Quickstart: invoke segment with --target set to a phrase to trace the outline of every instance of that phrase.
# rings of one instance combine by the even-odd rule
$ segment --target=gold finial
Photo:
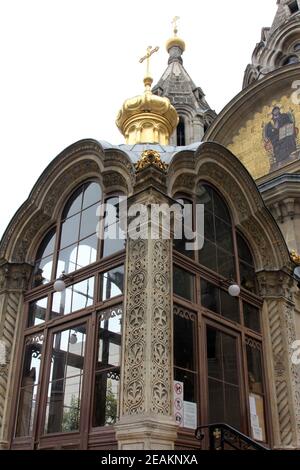
[[[173,36],[167,41],[166,45],[167,53],[173,47],[179,47],[184,53],[185,47],[185,43],[181,38],[177,36],[178,32],[178,22],[180,18],[179,16],[175,16],[172,21],[173,29]]]
[[[153,80],[150,73],[150,58],[153,54],[159,50],[159,47],[154,47],[156,48],[152,49],[152,46],[148,46],[146,55],[139,60],[140,63],[142,63],[146,60],[147,61],[146,70],[146,74],[144,80],[146,91],[150,90]]]
[[[178,22],[180,18],[179,16],[175,16],[172,21],[173,27],[174,36],[177,36],[178,31],[178,27],[177,22]]]

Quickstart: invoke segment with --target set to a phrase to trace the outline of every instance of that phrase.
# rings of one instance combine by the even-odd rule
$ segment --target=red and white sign
[[[181,427],[185,426],[184,425],[184,399],[183,401],[184,395],[184,385],[182,382],[174,381],[174,412],[176,423]]]

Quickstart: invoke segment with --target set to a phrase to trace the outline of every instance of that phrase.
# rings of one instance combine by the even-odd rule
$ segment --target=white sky
[[[218,112],[241,90],[244,70],[251,59],[252,51],[259,40],[262,26],[271,26],[276,10],[276,0],[153,0],[149,2],[133,0],[0,0],[0,130],[1,134],[0,199],[0,238],[14,213],[27,197],[35,182],[50,161],[66,147],[83,138],[93,138],[118,144],[124,141],[115,124],[116,114],[123,101],[142,92],[143,86],[144,65],[139,64],[138,59],[143,56],[148,45],[160,46],[160,50],[151,61],[155,84],[167,66],[167,55],[165,44],[172,31],[171,20],[176,15],[180,16],[179,35],[185,40],[187,48],[184,54],[184,65],[197,86],[201,86],[211,107]]]

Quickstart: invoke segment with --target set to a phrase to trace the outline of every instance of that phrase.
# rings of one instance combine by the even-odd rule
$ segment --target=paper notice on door
[[[185,400],[184,405],[184,427],[188,429],[193,429],[194,431],[197,427],[197,404],[192,402],[186,402]]]
[[[263,441],[263,434],[262,429],[258,426],[252,426],[252,428],[253,438],[258,441]]]
[[[250,413],[251,415],[255,415],[257,414],[256,411],[256,403],[255,396],[251,395],[250,395],[249,399],[250,405]]]
[[[257,415],[255,415],[251,414],[251,426],[254,427],[256,426],[259,427],[259,419]]]

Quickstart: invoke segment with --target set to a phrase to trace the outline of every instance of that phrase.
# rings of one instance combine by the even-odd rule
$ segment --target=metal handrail
[[[202,441],[206,435],[202,431],[206,429],[209,431],[209,450],[218,451],[224,451],[226,445],[230,446],[233,450],[271,450],[249,437],[233,427],[225,423],[213,423],[215,424],[206,425],[198,427],[195,432],[195,436],[198,440]]]

